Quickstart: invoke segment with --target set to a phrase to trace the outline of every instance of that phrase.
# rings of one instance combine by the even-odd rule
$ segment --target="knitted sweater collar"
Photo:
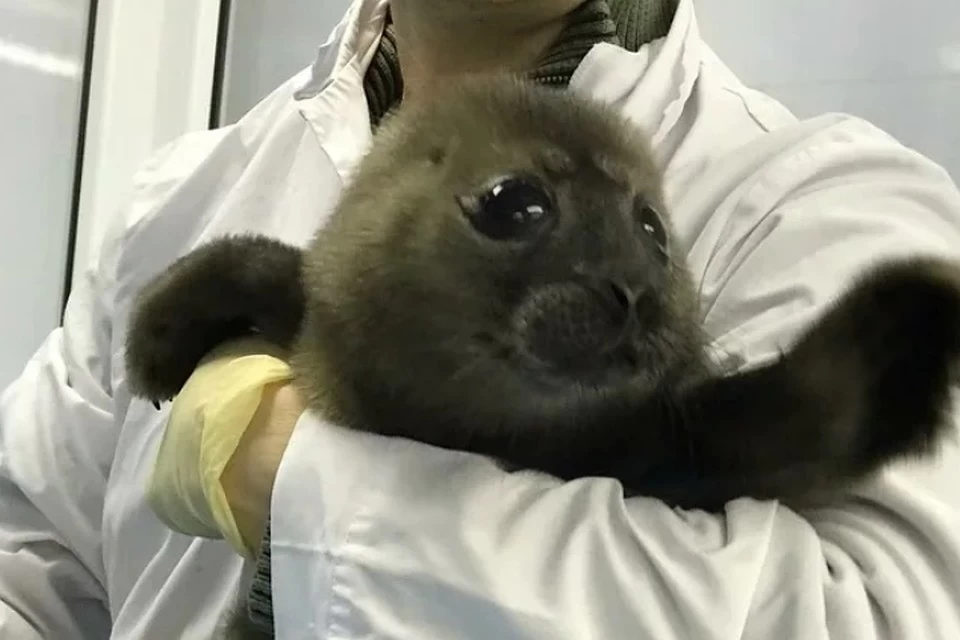
[[[599,43],[608,43],[636,52],[641,46],[667,34],[676,8],[676,0],[586,0],[571,15],[569,22],[557,40],[528,75],[534,82],[566,88],[575,70],[592,47]],[[403,92],[403,79],[401,74],[393,24],[388,14],[387,23],[378,49],[364,77],[364,89],[369,107],[371,123],[375,128],[387,112],[399,105]]]

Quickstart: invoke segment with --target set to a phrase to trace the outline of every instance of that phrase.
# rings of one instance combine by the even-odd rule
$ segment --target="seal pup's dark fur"
[[[617,478],[627,493],[655,496],[684,507],[714,508],[735,497],[770,498],[801,506],[826,500],[900,456],[931,454],[950,426],[950,386],[960,350],[960,272],[955,264],[928,257],[889,261],[868,271],[774,363],[727,375],[711,370],[693,284],[673,241],[656,165],[642,133],[615,111],[570,93],[537,87],[509,77],[467,80],[426,103],[405,105],[384,124],[332,217],[304,252],[261,236],[226,237],[207,244],[180,259],[144,289],[134,309],[126,348],[131,390],[152,401],[174,397],[202,357],[219,342],[254,332],[289,351],[299,384],[313,408],[343,426],[489,455],[515,468],[536,469],[566,479],[597,475]]]

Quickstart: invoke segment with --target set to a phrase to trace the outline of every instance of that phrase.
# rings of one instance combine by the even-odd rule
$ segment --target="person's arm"
[[[810,640],[948,640],[960,634],[960,573],[956,514],[941,513],[915,489],[884,481],[866,495],[805,518],[772,503],[735,501],[721,515],[673,511],[658,501],[640,498],[624,500],[618,483],[597,478],[563,484],[539,475],[507,474],[483,458],[335,429],[307,413],[296,428],[278,475],[272,511],[270,560],[273,616],[277,637],[323,637],[326,629],[339,629],[344,636],[383,633],[398,639],[433,637],[524,639],[543,638],[648,638],[705,640],[791,638]]]
[[[272,598],[261,591],[250,598],[280,635],[308,628],[362,630],[391,628],[391,637],[491,637],[495,637],[822,638],[960,638],[960,516],[895,477],[879,481],[845,503],[801,516],[771,503],[731,502],[724,514],[677,513],[650,499],[624,500],[616,484],[599,478],[564,484],[537,475],[505,473],[479,457],[336,429],[305,413],[285,448],[275,483],[268,472],[272,503],[261,490],[257,527],[271,514],[260,585],[272,588]],[[691,259],[702,280],[707,323],[719,346],[755,361],[777,353],[863,269],[887,257],[918,253],[960,257],[960,195],[944,171],[860,121],[825,123],[767,165],[750,190],[717,214],[724,223],[706,226]],[[277,424],[292,425],[290,412],[278,412]]]
[[[111,625],[107,604],[101,548],[101,522],[106,484],[115,449],[116,435],[111,387],[111,296],[114,251],[106,245],[99,267],[90,269],[70,298],[62,326],[51,333],[17,378],[0,396],[0,638],[34,639],[57,638],[108,638]]]

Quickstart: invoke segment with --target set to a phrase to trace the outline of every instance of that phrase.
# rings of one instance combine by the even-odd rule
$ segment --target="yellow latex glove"
[[[203,360],[174,400],[147,491],[148,501],[160,519],[174,530],[189,535],[211,538],[225,538],[238,553],[253,557],[260,540],[245,540],[224,489],[224,473],[259,408],[264,391],[269,386],[290,381],[293,374],[277,349],[257,339],[244,339],[224,345],[210,354]]]

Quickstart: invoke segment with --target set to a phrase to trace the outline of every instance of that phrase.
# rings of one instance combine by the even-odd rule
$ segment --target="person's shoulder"
[[[179,136],[151,154],[135,171],[131,196],[122,210],[116,212],[111,224],[120,272],[134,278],[140,273],[149,274],[165,265],[190,248],[217,217],[222,204],[243,185],[249,192],[265,182],[251,175],[276,146],[288,148],[283,139],[302,134],[297,131],[305,126],[297,108],[295,94],[309,76],[304,71],[289,79],[234,123],[212,129],[190,132]]]
[[[657,149],[664,161],[666,190],[673,195],[682,216],[680,233],[695,236],[709,224],[719,224],[726,211],[748,226],[758,223],[756,219],[787,203],[816,192],[818,205],[829,208],[834,198],[846,199],[851,191],[861,187],[876,198],[895,192],[898,184],[922,185],[924,191],[947,208],[956,208],[957,186],[943,167],[897,140],[893,135],[863,118],[847,113],[831,112],[800,118],[774,97],[745,85],[707,48],[701,63],[697,82],[674,128]]]
[[[179,136],[158,149],[139,166],[134,181],[138,193],[158,188],[168,189],[175,188],[186,180],[212,177],[198,172],[201,168],[215,162],[223,166],[249,161],[270,138],[272,133],[290,117],[297,117],[297,92],[310,80],[309,69],[305,69],[290,78],[261,100],[235,122],[209,129],[189,132]],[[207,180],[211,185],[223,183],[218,180]]]
[[[808,117],[799,117],[775,97],[744,83],[708,47],[703,46],[697,102],[702,109],[699,119],[708,126],[700,128],[720,144],[713,144],[717,156],[735,156],[745,163],[753,163],[758,172],[771,179],[781,174],[806,170],[819,173],[828,167],[844,166],[851,171],[868,171],[872,169],[870,158],[884,158],[888,169],[907,173],[920,172],[949,187],[952,183],[946,171],[927,157],[905,145],[887,131],[864,118],[845,112],[826,112]]]

